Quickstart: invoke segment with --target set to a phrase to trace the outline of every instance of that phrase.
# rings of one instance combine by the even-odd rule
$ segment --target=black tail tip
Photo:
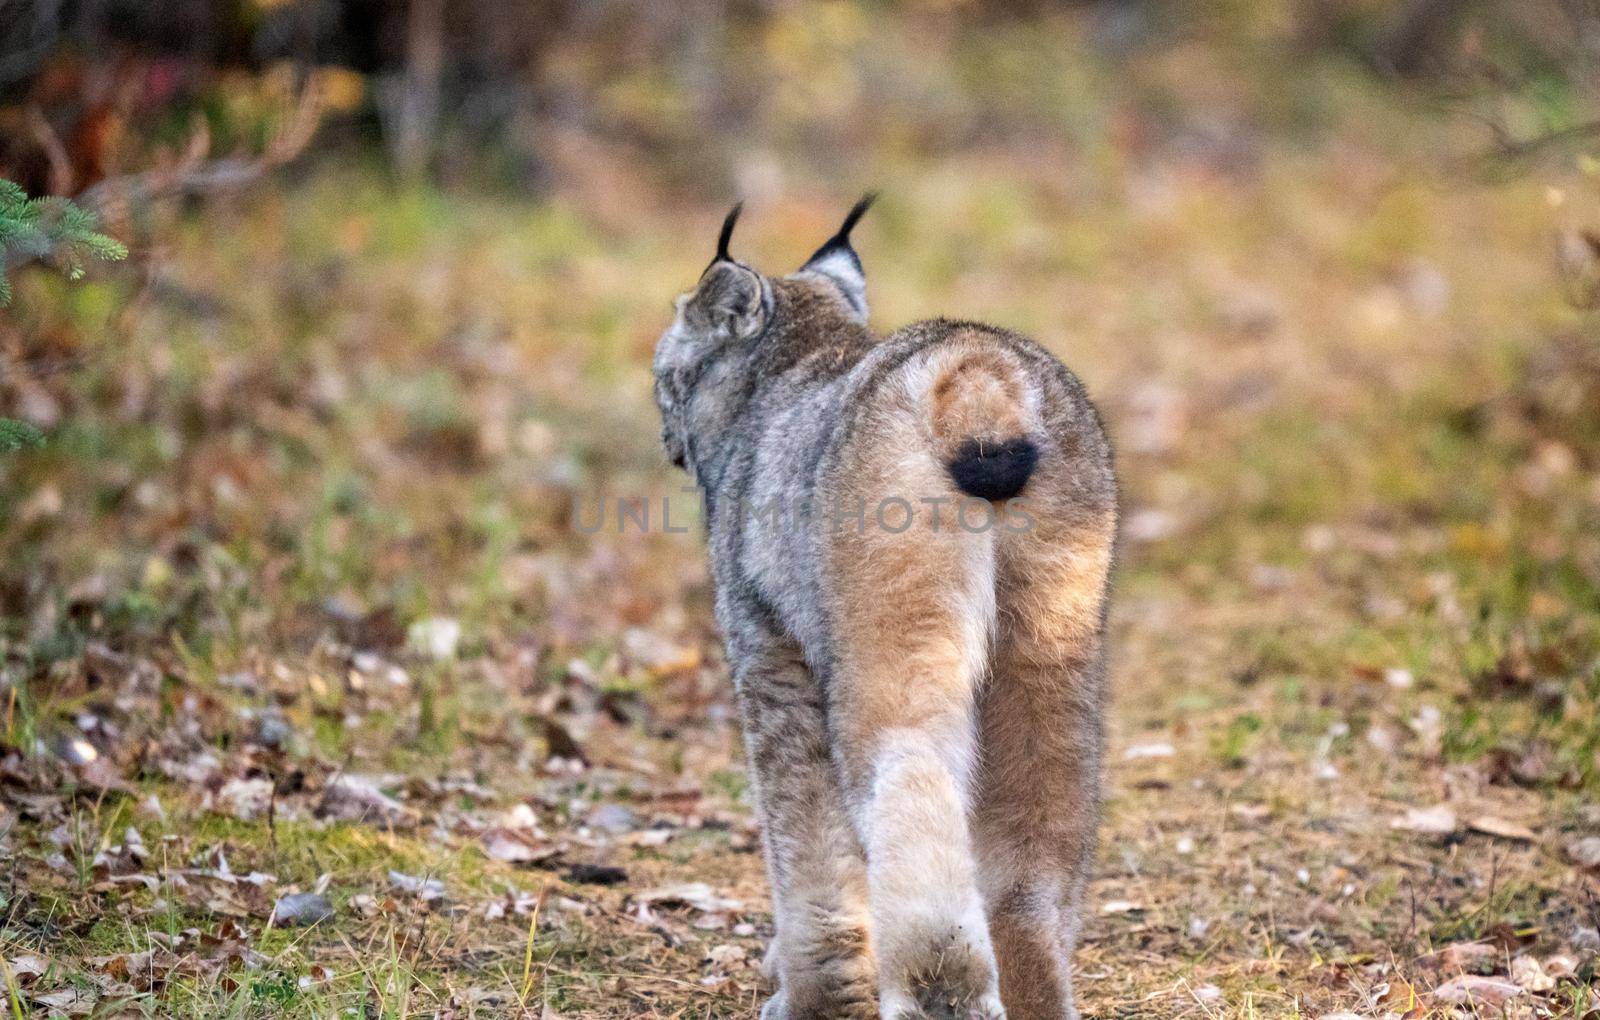
[[[981,443],[977,440],[966,440],[946,467],[957,487],[968,495],[991,501],[1010,499],[1022,492],[1038,462],[1038,449],[1030,439],[1016,438],[997,443]]]

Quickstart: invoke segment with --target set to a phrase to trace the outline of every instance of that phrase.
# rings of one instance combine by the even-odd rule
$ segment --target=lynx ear
[[[703,275],[690,303],[692,312],[704,327],[723,334],[730,340],[748,340],[760,334],[765,327],[770,303],[766,283],[759,274],[737,262],[720,260],[712,263]]]
[[[720,230],[716,255],[703,273],[688,307],[702,328],[724,333],[729,339],[742,340],[757,336],[765,326],[770,301],[766,283],[760,275],[732,258],[729,249],[732,232],[742,210],[742,201],[730,210]]]
[[[868,311],[865,293],[865,279],[862,264],[850,241],[851,231],[876,198],[876,194],[868,193],[852,208],[837,233],[823,244],[802,267],[802,272],[814,272],[827,277],[837,285],[843,297],[863,322]]]

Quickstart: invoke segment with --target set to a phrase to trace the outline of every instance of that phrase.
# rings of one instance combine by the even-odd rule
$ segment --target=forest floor
[[[367,167],[336,162],[174,220],[146,262],[76,285],[27,274],[0,333],[13,406],[50,438],[0,465],[0,726],[0,959],[15,1016],[753,1017],[767,987],[758,969],[771,916],[698,534],[618,532],[617,498],[671,499],[675,526],[695,513],[659,454],[646,364],[673,297],[705,263],[721,209],[676,202],[583,138],[554,135],[554,196],[541,201],[392,187]],[[1214,54],[1178,50],[1138,70],[1176,113],[1143,119],[1105,92],[1101,132],[1075,144],[864,160],[852,173],[885,193],[858,236],[880,327],[946,312],[1032,333],[1074,367],[1103,408],[1118,451],[1126,508],[1115,590],[1108,801],[1077,979],[1086,1017],[1589,1016],[1600,934],[1600,331],[1561,273],[1562,232],[1600,225],[1600,183],[1567,161],[1488,183],[1447,159],[1474,143],[1438,116],[1311,67],[1295,95],[1336,95],[1315,132],[1290,131],[1283,97],[1230,91]],[[852,199],[797,180],[748,205],[739,254],[771,272],[798,263]]]

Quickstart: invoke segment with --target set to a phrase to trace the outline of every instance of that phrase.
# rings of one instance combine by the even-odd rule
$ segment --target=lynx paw
[[[889,1020],[1005,1020],[1005,1011],[998,995],[995,968],[987,953],[979,950],[958,934],[931,944],[919,965],[908,975],[905,990],[885,991],[883,1014]]]
[[[762,1008],[759,1020],[879,1020],[877,997],[868,989],[848,990],[841,995],[829,998],[811,998],[802,1004],[792,1001],[787,989],[780,989]]]
[[[988,995],[980,1002],[964,1006],[949,1004],[938,1005],[931,1009],[926,1009],[914,1003],[900,1008],[894,1014],[885,1014],[886,1020],[977,1020],[1005,1020],[1006,1016],[1004,1009],[998,998]]]
[[[769,964],[779,975],[781,987],[762,1009],[761,1020],[879,1020],[877,970],[868,951],[865,930],[857,925],[818,926],[803,940],[790,936],[781,951],[775,947]],[[796,959],[784,959],[782,953],[795,948],[800,950]]]

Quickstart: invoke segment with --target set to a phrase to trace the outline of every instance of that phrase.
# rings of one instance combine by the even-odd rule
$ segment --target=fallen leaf
[[[705,912],[737,911],[743,908],[740,900],[719,896],[706,883],[687,883],[657,888],[636,894],[632,898],[638,903],[668,906],[683,905]]]
[[[1416,959],[1415,966],[1426,971],[1443,971],[1447,973],[1468,972],[1491,972],[1501,958],[1501,952],[1494,946],[1484,942],[1466,942],[1451,944]]]
[[[1533,842],[1537,840],[1536,834],[1525,826],[1493,816],[1484,815],[1474,818],[1468,822],[1468,828],[1475,832],[1500,838],[1528,842]]]
[[[35,994],[28,996],[32,1001],[51,1010],[59,1010],[72,1015],[86,1014],[92,1011],[97,1001],[97,996],[92,990],[84,988],[69,988],[40,994]]]
[[[1600,869],[1600,837],[1591,836],[1579,839],[1571,843],[1567,849],[1568,855],[1572,861],[1580,867],[1593,870]]]
[[[1575,978],[1578,971],[1578,964],[1576,959],[1570,956],[1562,954],[1558,954],[1550,957],[1545,961],[1543,969],[1549,976],[1558,980]]]
[[[1549,991],[1555,987],[1556,979],[1547,973],[1535,957],[1528,955],[1518,957],[1512,960],[1510,970],[1511,980],[1520,987],[1535,993]]]
[[[533,864],[549,860],[561,854],[560,847],[542,842],[535,836],[525,830],[502,827],[496,827],[485,831],[481,837],[484,853],[492,859],[511,864]]]
[[[1119,900],[1113,900],[1103,904],[1100,909],[1100,913],[1104,916],[1118,915],[1138,912],[1142,912],[1146,908],[1141,904],[1133,901]]]
[[[414,827],[420,820],[416,811],[383,792],[377,778],[353,774],[341,774],[333,779],[324,791],[318,810],[319,816],[342,821],[359,822],[397,829]]]
[[[1461,975],[1435,988],[1431,994],[1436,1002],[1451,1004],[1481,1004],[1493,1006],[1500,1006],[1526,993],[1523,988],[1503,978],[1488,977],[1476,975]]]
[[[620,804],[608,803],[595,808],[586,818],[586,825],[616,835],[626,833],[640,826],[640,818],[632,809]]]
[[[1409,809],[1404,816],[1392,819],[1390,825],[1392,829],[1435,835],[1450,834],[1456,830],[1458,823],[1455,813],[1445,804],[1425,809]]]
[[[436,878],[412,876],[392,869],[387,874],[390,884],[395,888],[403,892],[414,895],[426,903],[444,900],[446,889],[442,881]]]
[[[500,823],[503,827],[512,829],[537,831],[539,827],[536,814],[530,805],[523,803],[517,803],[510,808],[501,816]]]
[[[266,778],[244,778],[228,781],[209,799],[207,805],[211,810],[245,821],[252,821],[265,815],[271,803],[273,792],[273,782]]]
[[[1124,760],[1135,760],[1169,758],[1175,756],[1175,748],[1170,743],[1151,743],[1145,744],[1132,745],[1124,751]]]
[[[310,926],[331,919],[334,915],[333,906],[326,896],[315,893],[293,893],[281,897],[275,905],[272,916],[272,924],[279,927]]]
[[[49,968],[49,962],[40,956],[29,954],[24,954],[10,959],[7,965],[13,975],[17,977],[20,983],[23,978],[40,976],[46,973]]]
[[[1418,1000],[1418,993],[1414,986],[1406,980],[1396,977],[1391,981],[1377,986],[1374,990],[1375,1000],[1389,1008],[1391,1013],[1400,1013],[1409,1020],[1422,1015]]]

